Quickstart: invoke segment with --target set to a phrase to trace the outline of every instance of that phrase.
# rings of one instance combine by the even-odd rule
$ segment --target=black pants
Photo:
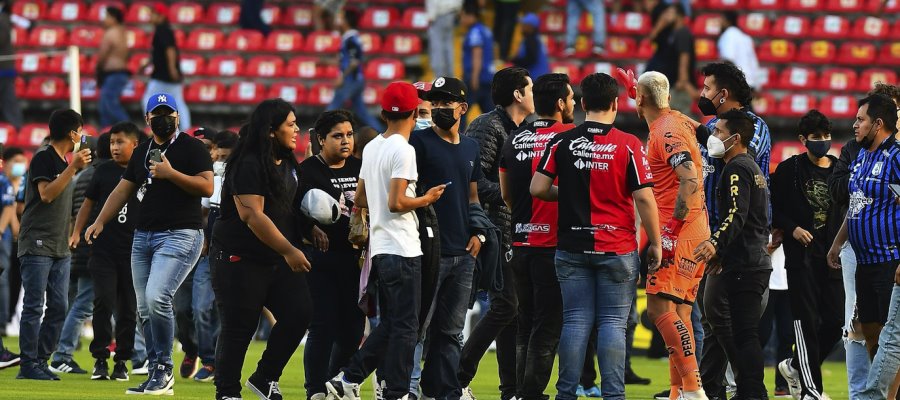
[[[115,334],[116,348],[115,361],[129,361],[133,354],[137,316],[136,305],[136,297],[132,279],[130,253],[115,255],[95,251],[88,262],[88,269],[92,277],[94,289],[94,305],[93,318],[94,338],[89,347],[93,358],[107,360],[110,355],[109,346],[113,338],[113,327],[110,319],[115,311]]]
[[[307,275],[312,301],[312,318],[303,357],[307,397],[319,393],[325,393],[325,382],[338,373],[340,368],[346,365],[358,348],[363,337],[365,326],[365,315],[357,305],[359,290],[360,269],[358,265],[359,252],[346,250],[341,251],[333,250],[326,253],[311,251],[312,269]]]
[[[706,332],[704,348],[700,369],[704,388],[710,398],[717,397],[725,399],[725,389],[722,385],[729,360],[735,370],[738,390],[737,395],[744,399],[763,399],[768,397],[764,383],[764,366],[758,331],[760,318],[762,313],[762,298],[768,286],[771,270],[754,271],[726,270],[728,272],[707,276],[704,301],[704,310],[708,326],[703,326]]]
[[[470,334],[462,350],[458,376],[462,388],[468,387],[477,372],[478,365],[492,342],[496,341],[496,353],[499,371],[501,399],[506,400],[516,395],[516,337],[518,304],[515,281],[510,263],[504,261],[502,265],[504,282],[503,290],[499,292],[489,291],[490,308],[477,324]]]
[[[804,395],[809,395],[813,398],[820,398],[823,390],[821,364],[842,336],[844,301],[842,277],[839,270],[833,270],[828,267],[825,259],[807,261],[797,260],[788,264],[787,274],[796,343],[791,364],[800,374]]]
[[[8,273],[9,287],[9,308],[8,310],[9,320],[5,321],[0,321],[0,323],[5,324],[12,321],[12,319],[16,312],[16,308],[22,286],[20,263],[17,254],[18,242],[13,240]]]
[[[308,327],[312,310],[305,274],[293,272],[283,261],[273,265],[244,260],[231,262],[228,255],[212,247],[210,253],[210,263],[213,286],[221,323],[221,329],[216,348],[216,374],[215,381],[217,394],[240,397],[241,387],[241,371],[249,344],[256,330],[263,306],[271,311],[276,321],[261,358],[257,365],[256,373],[269,380],[278,381],[286,365],[298,347]]]
[[[760,326],[759,330],[761,347],[765,349],[774,331],[774,337],[777,343],[775,347],[776,360],[782,360],[791,357],[794,340],[793,329],[793,318],[791,312],[790,296],[787,290],[777,290],[769,289],[769,300],[760,322]],[[786,381],[780,373],[775,373],[775,388],[787,388],[788,386]]]
[[[555,249],[537,249],[515,248],[511,266],[515,273],[516,291],[519,302],[516,344],[516,353],[517,397],[524,400],[548,399],[543,393],[550,379],[562,328],[562,301],[559,283],[557,279],[554,261]]]
[[[493,31],[495,34],[499,49],[499,55],[501,59],[505,60],[510,57],[510,48],[518,19],[518,14],[520,3],[518,2],[494,1],[495,8],[494,27]]]
[[[181,344],[187,358],[196,358],[198,355],[198,349],[192,304],[193,294],[193,279],[196,268],[195,264],[179,288],[176,292],[174,300],[174,308],[176,327],[175,336]]]

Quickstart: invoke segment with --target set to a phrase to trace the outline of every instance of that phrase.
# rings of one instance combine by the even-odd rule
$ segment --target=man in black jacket
[[[503,254],[507,254],[511,248],[510,212],[502,199],[499,182],[499,164],[502,147],[510,132],[518,128],[529,114],[534,112],[532,81],[526,69],[515,67],[510,67],[497,72],[494,76],[492,84],[492,96],[497,108],[478,117],[470,123],[466,135],[475,139],[480,144],[482,176],[477,182],[478,196],[483,207],[492,221],[501,230]],[[496,340],[501,393],[502,400],[506,400],[514,396],[516,388],[515,358],[516,320],[518,303],[508,256],[504,256],[503,267],[503,291],[489,291],[490,308],[471,333],[462,352],[459,371],[459,380],[463,390],[463,399],[472,398],[471,391],[468,387],[476,373],[478,364],[492,342]]]
[[[789,291],[796,341],[793,357],[782,361],[777,368],[785,378],[794,397],[823,398],[821,363],[841,337],[842,311],[844,293],[840,271],[828,268],[826,256],[843,216],[838,205],[832,199],[828,191],[827,181],[834,169],[837,159],[827,154],[831,144],[831,122],[819,110],[812,109],[801,118],[799,125],[799,138],[808,151],[781,162],[771,179],[773,226],[785,232],[784,247]]]

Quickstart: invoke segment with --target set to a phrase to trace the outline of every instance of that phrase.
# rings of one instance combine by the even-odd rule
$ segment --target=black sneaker
[[[625,373],[625,384],[647,385],[651,384],[651,379],[646,378],[639,376],[630,368],[628,368]]]
[[[268,380],[259,374],[255,373],[251,375],[246,384],[249,389],[261,399],[268,400],[282,400],[282,394],[278,382]]]
[[[169,390],[173,390],[174,380],[173,368],[159,363],[151,373],[151,377],[144,389],[143,395],[166,395]]]
[[[45,361],[40,361],[38,364],[38,368],[40,368],[44,373],[46,375],[52,379],[50,380],[54,380],[56,381],[60,380],[60,377],[54,373],[51,369],[46,363]]]
[[[69,373],[74,374],[87,374],[87,371],[83,369],[73,360],[69,360],[67,361],[54,361],[50,363],[50,369],[53,373],[60,374],[65,374]]]
[[[197,357],[195,356],[191,357],[186,355],[181,364],[180,369],[180,373],[181,377],[186,379],[193,376],[197,367]]]
[[[93,371],[91,375],[91,380],[110,380],[108,363],[106,359],[97,359],[95,363]]]
[[[110,378],[121,382],[125,381],[129,381],[128,370],[125,361],[116,361],[114,367],[112,375],[110,375]]]
[[[326,387],[328,394],[338,399],[345,400],[347,399],[352,400],[360,400],[360,385],[355,383],[349,383],[344,380],[344,373],[340,372],[337,376],[326,382]]]
[[[670,395],[670,391],[671,390],[667,389],[665,390],[660,392],[654,395],[653,398],[657,400],[668,400]]]
[[[139,386],[126,389],[125,395],[143,395],[146,387],[149,382],[151,377],[149,375],[147,379],[148,380],[146,380],[139,385]]]
[[[0,348],[0,370],[18,365],[19,365],[21,359],[19,355],[11,352],[5,348]]]
[[[52,377],[44,373],[43,369],[40,368],[40,365],[30,364],[23,364],[20,368],[18,375],[17,374],[16,379],[41,380],[49,381],[50,380],[54,380]]]

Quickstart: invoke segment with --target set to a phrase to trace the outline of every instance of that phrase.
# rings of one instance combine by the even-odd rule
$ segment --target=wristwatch
[[[484,244],[485,243],[487,238],[486,237],[484,234],[477,234],[476,237],[481,243],[482,244]]]

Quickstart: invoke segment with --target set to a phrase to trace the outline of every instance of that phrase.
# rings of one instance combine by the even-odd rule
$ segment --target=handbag
[[[365,246],[368,240],[369,234],[368,209],[364,208],[353,207],[351,212],[349,224],[349,232],[348,239],[350,243],[359,248]]]

